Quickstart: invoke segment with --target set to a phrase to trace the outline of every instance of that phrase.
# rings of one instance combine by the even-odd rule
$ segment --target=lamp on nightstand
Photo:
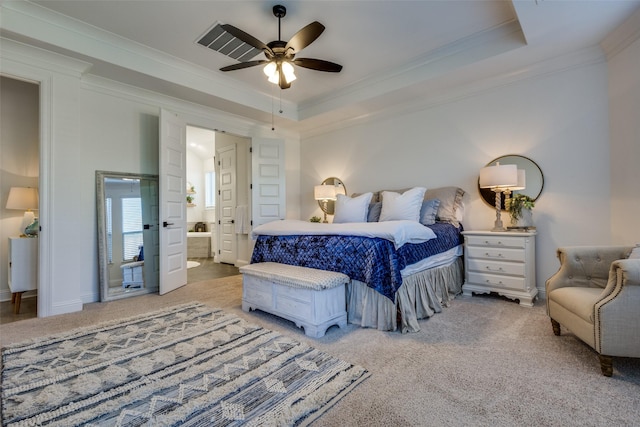
[[[22,224],[20,230],[20,234],[23,234],[28,226],[32,224],[36,221],[35,215],[33,211],[38,209],[38,191],[36,188],[26,187],[11,187],[7,201],[6,209],[22,210],[25,211]]]
[[[490,188],[495,194],[496,219],[492,231],[505,231],[501,218],[501,193],[507,189],[515,187],[518,183],[518,174],[516,165],[502,165],[498,162],[495,166],[488,166],[481,169],[480,172],[479,184],[480,188]]]
[[[327,218],[327,202],[330,200],[336,200],[336,187],[333,185],[324,185],[314,185],[314,196],[315,200],[322,201],[323,205],[323,209],[324,217],[323,223],[328,223]]]
[[[526,175],[524,169],[517,169],[517,183],[514,187],[509,187],[502,192],[505,194],[505,209],[509,210],[510,197],[513,191],[522,190],[526,189]]]

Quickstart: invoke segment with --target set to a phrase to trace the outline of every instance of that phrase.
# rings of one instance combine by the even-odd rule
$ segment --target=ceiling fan
[[[314,70],[328,72],[341,72],[342,66],[338,64],[324,60],[309,58],[294,58],[300,51],[309,45],[319,37],[325,28],[321,23],[315,21],[300,30],[287,42],[281,40],[281,31],[280,21],[286,14],[286,7],[276,4],[273,8],[273,15],[278,18],[278,40],[270,42],[266,44],[245,32],[231,25],[221,24],[222,28],[233,36],[247,44],[263,51],[267,59],[242,62],[221,68],[221,71],[231,71],[266,64],[264,71],[269,77],[269,81],[279,85],[281,89],[288,89],[295,78],[293,65]]]

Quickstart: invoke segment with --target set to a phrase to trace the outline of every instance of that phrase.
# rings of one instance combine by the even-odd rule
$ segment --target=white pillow
[[[416,187],[407,191],[402,194],[394,192],[382,191],[382,207],[379,221],[406,220],[419,221],[420,217],[420,212],[426,188],[422,187]]]
[[[369,192],[353,198],[338,193],[335,203],[334,216],[333,223],[367,222],[368,210],[373,193]]]
[[[640,259],[640,244],[637,244],[632,250],[632,251],[630,254],[629,259]]]

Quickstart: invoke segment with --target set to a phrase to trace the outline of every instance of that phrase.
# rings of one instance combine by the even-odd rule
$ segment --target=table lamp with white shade
[[[314,196],[315,200],[322,201],[323,205],[323,209],[324,217],[323,223],[328,223],[327,218],[327,202],[330,200],[336,200],[336,187],[333,185],[324,185],[314,185]]]
[[[524,169],[517,169],[517,183],[514,187],[509,187],[502,192],[505,194],[505,209],[509,209],[510,198],[513,191],[522,190],[526,189],[526,174]]]
[[[501,219],[501,193],[507,189],[515,187],[518,183],[518,174],[516,165],[502,165],[498,162],[495,166],[488,166],[481,169],[480,172],[479,184],[480,188],[488,188],[495,192],[496,219],[492,231],[506,231]]]
[[[23,234],[28,226],[34,223],[36,219],[33,211],[38,209],[38,191],[36,188],[26,187],[11,187],[7,201],[6,209],[21,210],[25,211],[22,223],[20,229],[20,234]]]

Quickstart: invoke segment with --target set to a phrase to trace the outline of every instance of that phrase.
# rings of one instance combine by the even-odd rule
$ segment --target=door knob
[[[163,222],[163,227],[165,227],[165,228],[169,226],[170,225],[174,225],[174,223],[170,223],[166,221]]]

